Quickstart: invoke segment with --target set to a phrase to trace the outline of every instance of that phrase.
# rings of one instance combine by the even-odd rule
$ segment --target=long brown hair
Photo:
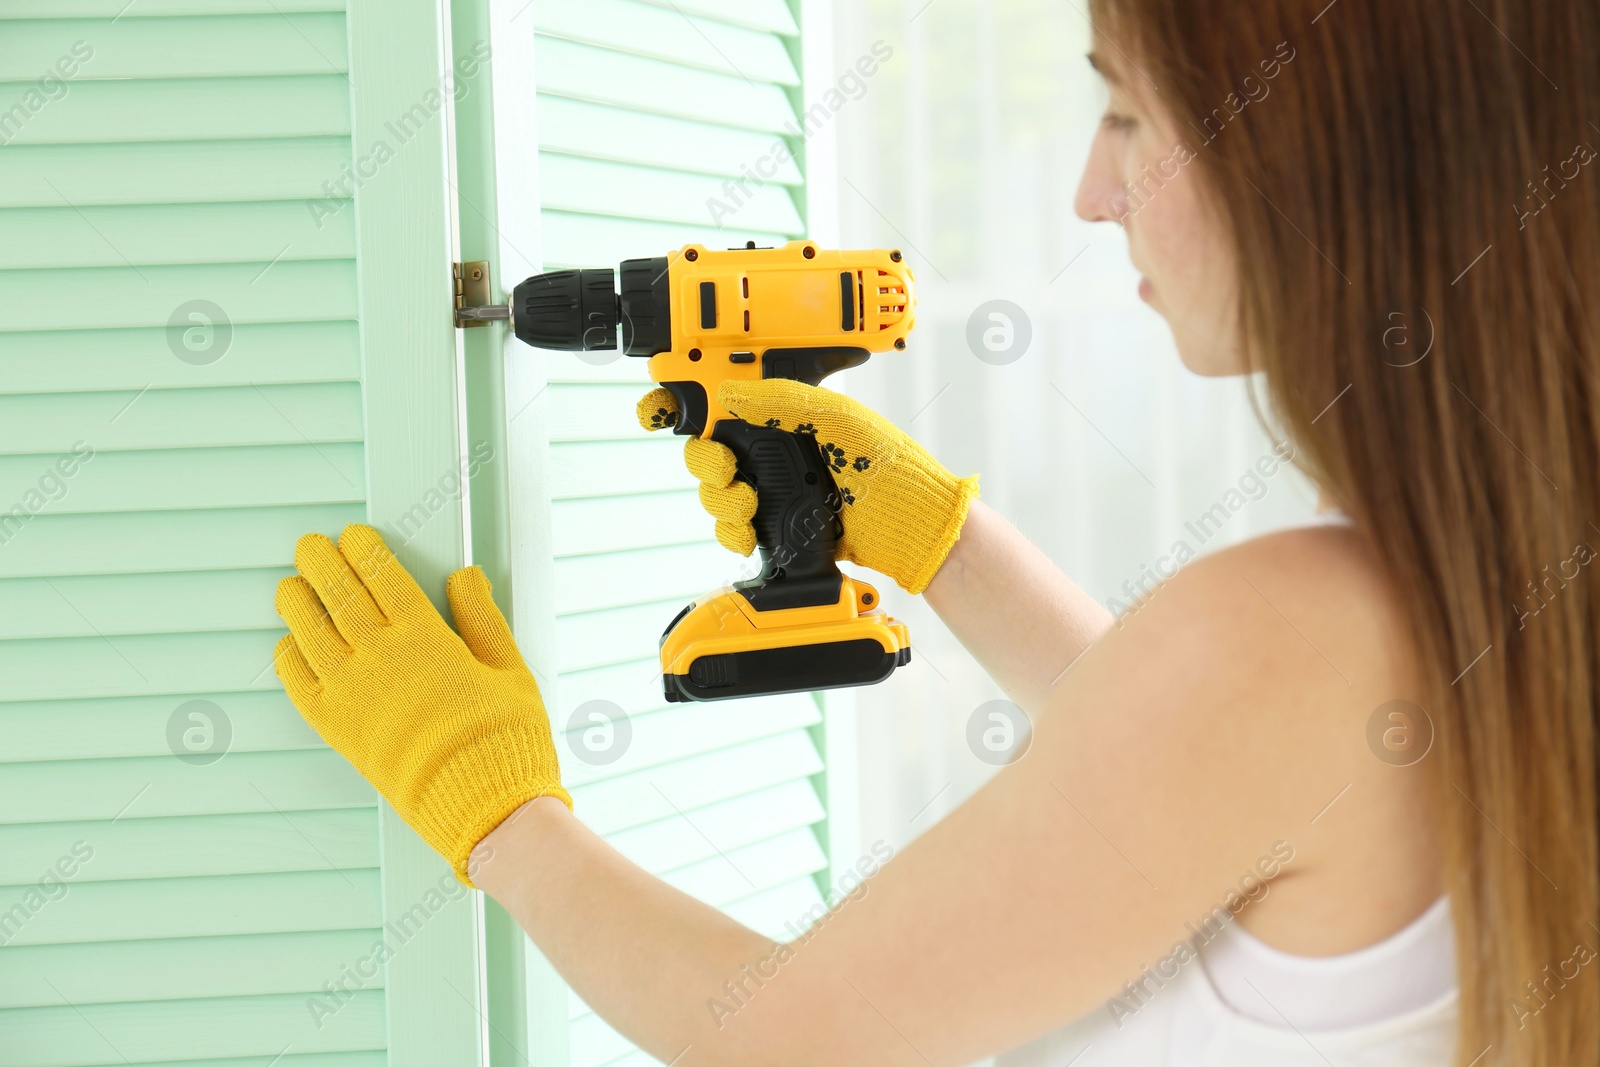
[[[1548,1067],[1600,1063],[1600,982],[1592,972],[1600,936],[1596,769],[1600,578],[1589,565],[1600,543],[1600,84],[1600,5],[1590,0],[1212,0],[1090,0],[1101,47],[1125,54],[1190,139],[1191,165],[1226,218],[1241,265],[1242,329],[1253,365],[1264,371],[1268,405],[1320,485],[1372,538],[1413,624],[1431,699],[1441,842],[1456,922],[1461,1008],[1457,1062]]]

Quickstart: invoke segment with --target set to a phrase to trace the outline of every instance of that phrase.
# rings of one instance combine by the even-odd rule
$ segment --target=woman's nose
[[[1115,221],[1120,224],[1128,214],[1129,204],[1127,192],[1097,144],[1091,151],[1075,197],[1074,208],[1080,218],[1089,222]]]

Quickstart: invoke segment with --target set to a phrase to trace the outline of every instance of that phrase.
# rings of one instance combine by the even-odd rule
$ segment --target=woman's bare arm
[[[975,499],[953,550],[924,592],[924,599],[1013,701],[1027,709],[1042,710],[1050,692],[1080,655],[1114,625],[1112,615],[1064,574],[1051,560],[1000,514]]]
[[[774,946],[752,930],[640,869],[580,822],[559,799],[543,796],[524,805],[483,841],[473,855],[472,879],[515,918],[577,994],[629,1039],[675,1067],[736,1062],[702,1055],[718,1022],[707,1002],[723,995],[724,982],[742,979],[741,968],[770,952]],[[681,1058],[686,1049],[697,1043],[701,1049]]]
[[[1194,922],[1273,874],[1288,848],[1296,881],[1312,881],[1350,848],[1368,848],[1414,799],[1395,796],[1409,782],[1368,752],[1363,728],[1374,706],[1407,693],[1397,654],[1404,632],[1381,608],[1382,594],[1337,532],[1287,534],[1193,563],[1123,626],[1111,629],[1051,691],[1027,753],[890,861],[801,943],[779,947],[638,870],[583,827],[557,802],[537,800],[486,838],[474,880],[506,906],[584,999],[621,1032],[664,1061],[690,1065],[957,1066],[1030,1039],[1089,1011],[1172,952]],[[1031,620],[999,613],[955,620],[970,633],[994,625],[993,649],[1029,644]],[[979,522],[968,550],[981,561],[994,528]],[[1017,574],[1027,563],[1000,558],[998,573]],[[1310,820],[1340,796],[1337,818]],[[992,550],[1006,556],[1003,530]],[[974,593],[975,616],[989,609]]]

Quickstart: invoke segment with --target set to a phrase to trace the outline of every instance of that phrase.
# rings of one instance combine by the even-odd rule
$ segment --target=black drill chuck
[[[617,272],[609,268],[559,270],[529,277],[514,288],[510,315],[517,338],[536,348],[581,352],[616,349],[620,327],[624,351],[631,356],[648,357],[671,349],[671,315],[667,257],[629,260],[621,265],[622,292],[616,292]]]
[[[619,300],[615,291],[615,272],[608,268],[555,271],[529,277],[514,288],[511,304],[514,330],[518,339],[533,347],[566,351],[592,351],[616,348],[620,312]]]

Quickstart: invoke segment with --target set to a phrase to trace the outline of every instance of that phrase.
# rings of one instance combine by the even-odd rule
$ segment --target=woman
[[[1600,1061],[1596,920],[1596,598],[1591,585],[1600,426],[1600,174],[1588,167],[1600,138],[1600,8],[1577,0],[1550,0],[1509,14],[1485,2],[1094,0],[1095,63],[1112,95],[1076,198],[1083,218],[1122,223],[1146,300],[1169,322],[1186,366],[1204,375],[1264,372],[1271,410],[1328,504],[1327,520],[1192,561],[1119,625],[959,480],[877,415],[833,392],[778,381],[732,386],[723,403],[750,422],[811,423],[821,440],[869,462],[845,466],[842,554],[921,593],[1036,724],[1031,750],[883,867],[800,944],[779,946],[640,872],[571,816],[541,699],[476,568],[451,577],[457,639],[368,527],[303,539],[278,604],[292,631],[280,647],[279,673],[305,715],[467,879],[503,902],[584,1000],[662,1061],[684,1064],[961,1064],[1010,1049],[1002,1064],[1574,1064]],[[724,543],[748,552],[751,497],[716,446],[692,441],[689,458]]]

